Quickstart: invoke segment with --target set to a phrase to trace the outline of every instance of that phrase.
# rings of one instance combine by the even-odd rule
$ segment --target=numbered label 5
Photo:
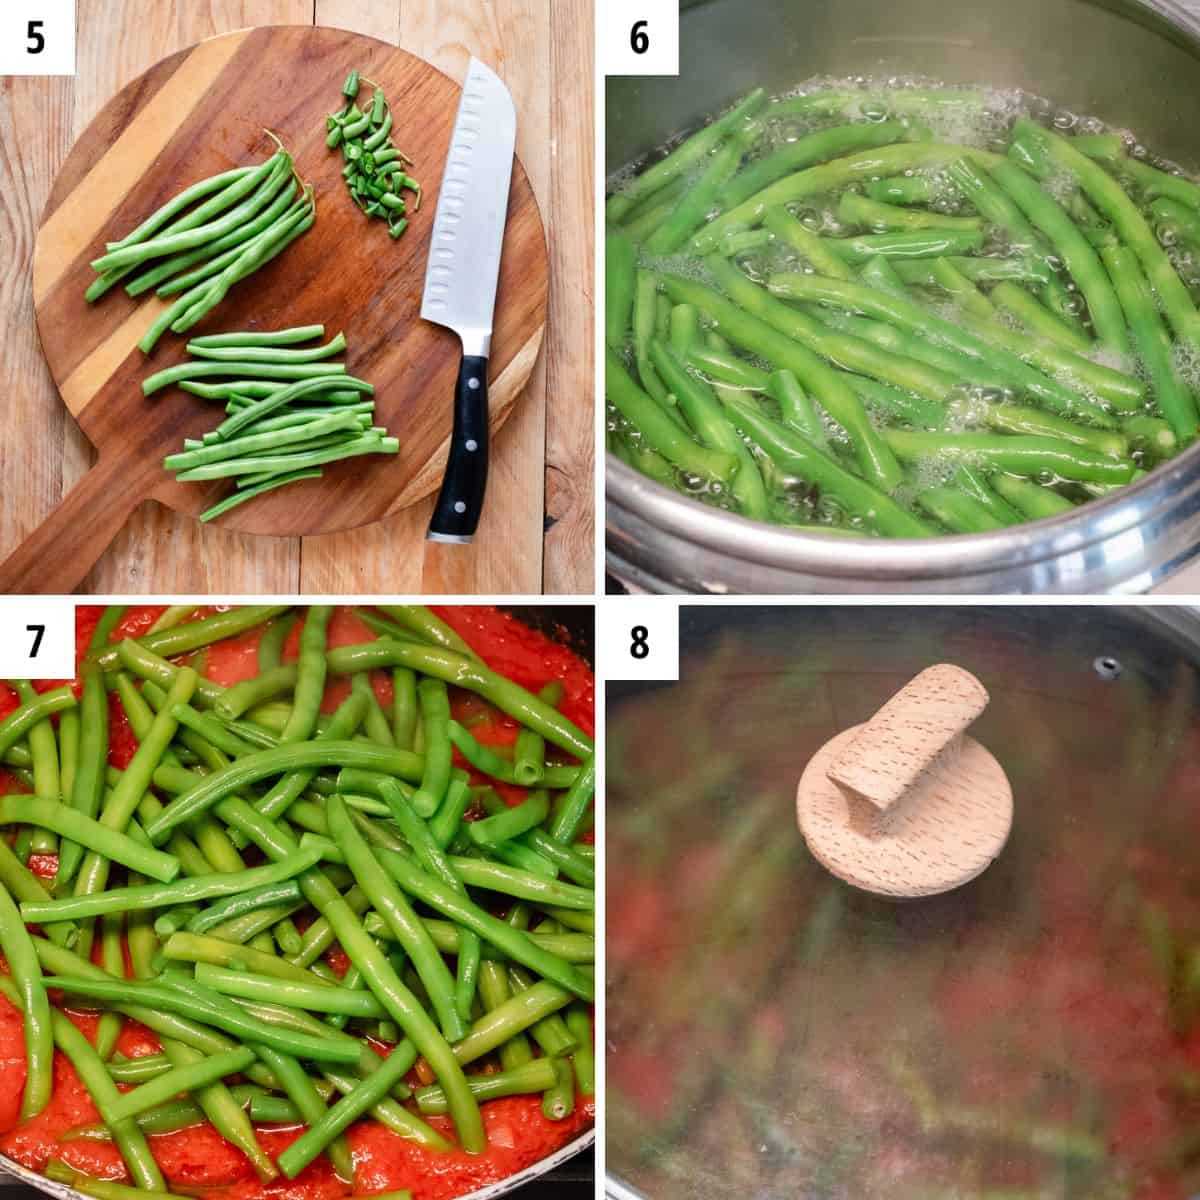
[[[678,604],[674,599],[663,597],[629,597],[610,600],[599,608],[601,660],[605,664],[606,678],[630,680],[674,680],[678,678]]]
[[[678,19],[678,0],[601,0],[597,4],[597,16],[601,37],[604,71],[605,75],[675,75],[679,74]]]
[[[75,71],[76,0],[3,0],[0,4],[0,76],[22,75],[27,76],[74,75]]]
[[[11,679],[69,679],[75,676],[75,641],[74,602],[68,598],[46,598],[0,597],[0,677]]]

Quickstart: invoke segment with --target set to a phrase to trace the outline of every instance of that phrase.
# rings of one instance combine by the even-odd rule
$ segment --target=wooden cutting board
[[[116,95],[83,133],[68,157],[48,200],[34,256],[34,303],[44,355],[64,401],[100,454],[96,465],[0,569],[0,591],[55,592],[75,588],[137,504],[149,497],[196,516],[228,490],[229,482],[178,485],[162,469],[161,458],[221,421],[221,407],[174,389],[147,400],[141,393],[142,378],[185,359],[183,337],[168,333],[148,359],[135,345],[164,303],[156,298],[132,300],[118,287],[92,306],[83,295],[94,275],[88,262],[187,184],[237,165],[260,162],[274,149],[263,128],[272,129],[292,152],[299,173],[317,188],[318,218],[314,227],[265,268],[239,285],[191,334],[323,323],[329,336],[343,329],[349,341],[348,371],[375,384],[377,420],[402,442],[399,456],[365,456],[327,467],[323,480],[301,483],[251,501],[219,519],[226,529],[279,536],[318,534],[368,524],[421,499],[437,489],[447,453],[459,352],[457,336],[418,317],[439,184],[460,96],[459,86],[428,63],[384,42],[344,31],[305,25],[244,30],[207,40],[163,60]],[[392,241],[383,222],[367,220],[352,202],[341,178],[342,156],[325,148],[325,115],[339,107],[341,83],[354,66],[384,88],[395,115],[393,141],[416,161],[412,173],[425,185],[423,202],[402,239]],[[548,254],[537,202],[519,160],[514,168],[496,308],[489,389],[493,433],[503,424],[531,373],[543,338],[547,304]]]

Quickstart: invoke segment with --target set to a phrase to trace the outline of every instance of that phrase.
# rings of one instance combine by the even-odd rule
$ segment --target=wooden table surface
[[[39,219],[54,177],[76,137],[112,94],[165,55],[211,35],[258,24],[318,24],[350,29],[401,45],[461,81],[472,53],[492,66],[511,88],[518,112],[517,150],[540,203],[551,254],[550,312],[545,345],[530,385],[494,446],[487,507],[473,546],[425,548],[431,498],[382,523],[344,533],[301,538],[257,538],[202,526],[150,502],[143,504],[89,577],[86,589],[94,593],[349,593],[567,594],[593,591],[593,57],[592,0],[205,0],[78,0],[77,74],[72,78],[6,78],[0,81],[0,239],[7,261],[0,278],[0,392],[5,432],[0,441],[0,558],[14,548],[86,470],[95,455],[62,403],[42,359],[32,312],[31,261]]]

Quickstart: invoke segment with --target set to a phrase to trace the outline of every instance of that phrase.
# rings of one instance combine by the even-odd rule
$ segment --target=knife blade
[[[488,416],[487,377],[494,310],[515,146],[516,114],[511,95],[499,76],[472,56],[463,89],[435,214],[420,317],[454,331],[461,340],[462,356],[455,389],[453,429],[447,466],[427,536],[430,540],[470,543],[482,512],[488,471]]]

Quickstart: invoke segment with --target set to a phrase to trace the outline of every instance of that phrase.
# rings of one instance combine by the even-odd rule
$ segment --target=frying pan
[[[569,648],[590,664],[594,664],[594,608],[589,604],[511,605],[502,606],[519,620]],[[595,1143],[595,1132],[592,1128],[551,1155],[505,1179],[469,1193],[461,1200],[493,1200],[511,1193],[557,1169]],[[67,1185],[55,1182],[22,1166],[6,1156],[0,1155],[0,1196],[7,1195],[10,1176],[35,1189],[61,1200],[88,1200],[81,1193]]]

